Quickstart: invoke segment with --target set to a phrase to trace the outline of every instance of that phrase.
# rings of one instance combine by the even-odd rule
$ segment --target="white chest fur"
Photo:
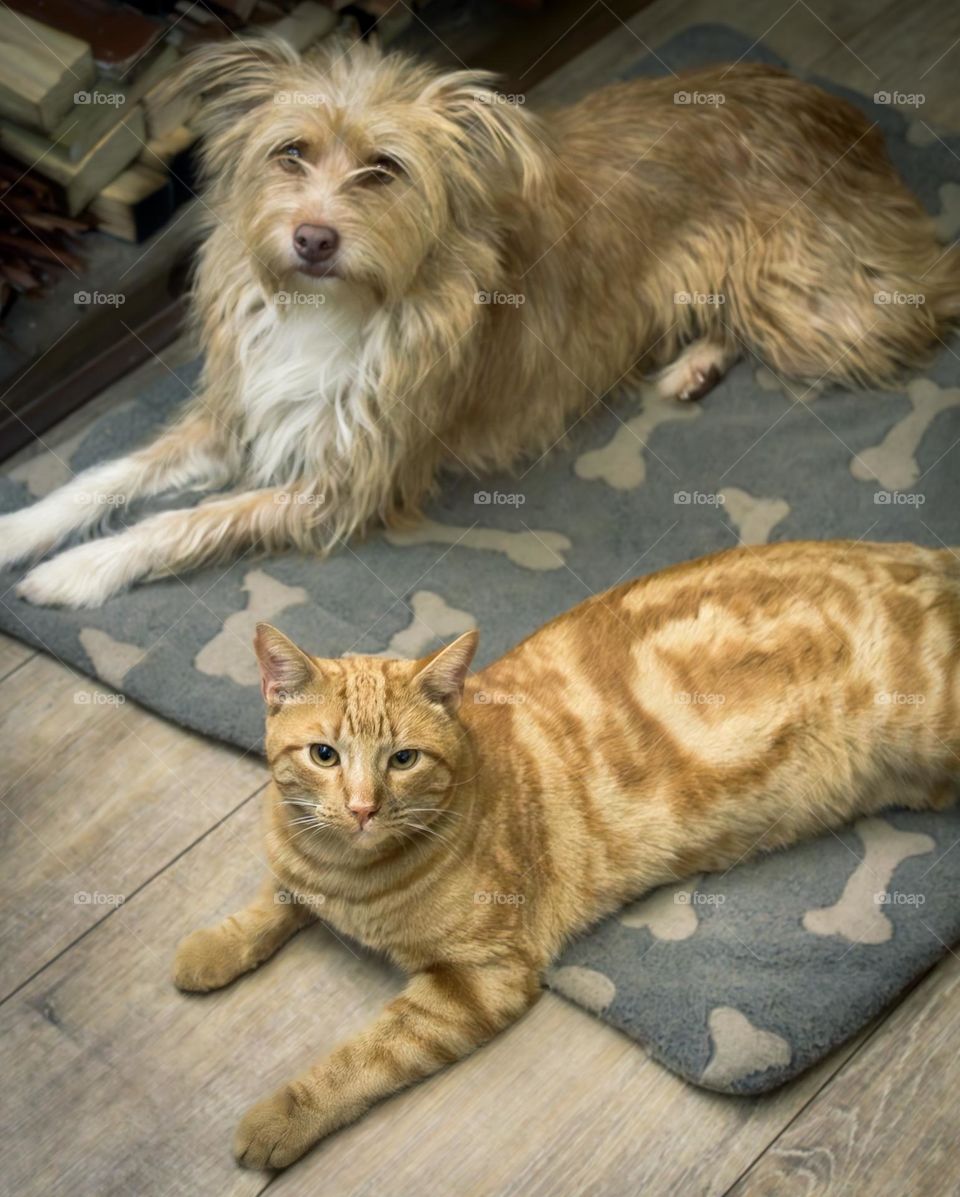
[[[338,288],[337,293],[301,294],[303,302],[262,308],[252,318],[241,349],[240,392],[250,475],[257,485],[290,485],[301,479],[315,479],[329,469],[333,457],[348,456],[362,416],[361,398],[369,308],[363,297]]]

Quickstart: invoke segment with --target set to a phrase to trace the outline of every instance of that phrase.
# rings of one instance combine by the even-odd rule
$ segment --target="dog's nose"
[[[340,240],[338,232],[331,227],[306,224],[301,224],[294,232],[293,241],[296,252],[303,261],[310,264],[322,263],[330,259],[336,250]]]
[[[362,830],[366,825],[378,811],[379,807],[375,805],[363,805],[351,802],[348,808],[350,812],[356,819]]]

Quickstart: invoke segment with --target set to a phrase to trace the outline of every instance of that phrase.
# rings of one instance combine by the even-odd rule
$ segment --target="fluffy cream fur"
[[[109,539],[75,547],[33,569],[19,588],[33,602],[93,606],[134,581],[257,550],[324,551],[378,521],[414,518],[441,465],[482,473],[546,451],[603,395],[637,374],[655,375],[663,396],[694,399],[705,392],[744,346],[760,354],[776,372],[813,380],[883,383],[922,358],[960,312],[957,252],[938,248],[928,220],[888,163],[880,135],[846,104],[773,69],[742,64],[670,80],[639,80],[598,91],[573,107],[540,116],[497,95],[485,73],[445,73],[360,45],[302,60],[280,42],[229,42],[190,58],[178,84],[203,95],[207,236],[199,261],[193,305],[206,356],[201,389],[177,424],[140,453],[88,472],[30,509],[0,519],[0,565],[43,555],[123,501],[189,485],[241,490],[197,507],[155,515]],[[307,276],[293,246],[293,233],[303,223],[335,228],[341,240],[326,277]],[[676,104],[677,89],[724,96],[724,104]],[[920,296],[915,302],[876,302],[877,294]]]

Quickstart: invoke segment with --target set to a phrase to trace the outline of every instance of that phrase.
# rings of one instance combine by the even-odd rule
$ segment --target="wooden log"
[[[145,123],[142,108],[136,106],[124,115],[80,161],[72,162],[67,154],[38,135],[12,125],[0,126],[0,145],[16,158],[63,187],[65,210],[72,216],[83,210],[95,196],[140,154],[145,144]]]
[[[93,56],[88,43],[13,11],[4,5],[0,5],[0,115],[31,128],[47,132],[52,131],[72,107],[75,93],[92,85],[95,74]]]
[[[169,176],[138,161],[117,176],[91,203],[89,211],[96,219],[98,230],[129,242],[139,243],[159,229],[172,215],[175,205],[174,187]]]

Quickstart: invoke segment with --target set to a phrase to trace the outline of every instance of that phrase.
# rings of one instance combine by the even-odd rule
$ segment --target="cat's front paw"
[[[305,1104],[295,1085],[287,1085],[274,1094],[251,1107],[240,1121],[234,1140],[234,1152],[239,1162],[246,1167],[255,1169],[282,1168],[294,1162],[320,1138],[324,1131],[316,1110]]]
[[[173,979],[177,988],[189,992],[206,992],[224,987],[250,968],[251,964],[238,947],[218,928],[204,928],[189,934],[178,946],[174,960]]]

